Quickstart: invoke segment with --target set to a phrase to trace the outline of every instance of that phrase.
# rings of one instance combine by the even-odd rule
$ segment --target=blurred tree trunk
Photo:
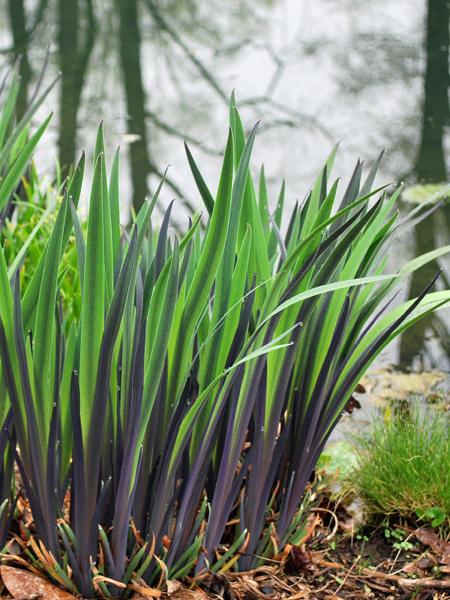
[[[26,108],[28,96],[28,90],[31,73],[28,56],[28,37],[25,8],[23,0],[8,0],[8,8],[10,24],[13,40],[14,58],[20,57],[20,68],[19,72],[21,79],[21,84],[19,92],[17,107],[17,112],[19,117],[23,114]]]
[[[129,145],[129,156],[131,171],[133,196],[132,201],[134,208],[137,212],[142,205],[148,192],[147,178],[151,171],[151,166],[148,154],[145,111],[145,93],[142,78],[141,60],[140,53],[141,39],[138,21],[138,0],[115,0],[119,16],[120,28],[119,36],[120,40],[120,58],[123,82],[125,93],[128,118],[127,123],[127,132],[139,136],[136,140]]]
[[[419,181],[430,183],[446,181],[447,175],[444,147],[444,133],[449,117],[449,101],[448,97],[449,75],[448,70],[449,48],[449,9],[448,0],[428,0],[427,24],[425,45],[426,55],[426,68],[424,82],[423,114],[421,139],[416,166],[416,173]]]
[[[78,112],[88,64],[95,39],[95,20],[93,10],[92,0],[59,0],[58,5],[58,42],[59,62],[62,75],[60,87],[59,158],[61,167],[69,167],[75,162],[76,156],[77,122]],[[84,11],[80,8],[84,4]]]
[[[439,183],[447,181],[447,171],[444,146],[445,129],[449,119],[449,100],[448,96],[449,76],[448,70],[449,48],[449,6],[447,0],[428,0],[425,46],[426,56],[426,67],[425,71],[421,137],[415,171],[418,181],[425,183]],[[423,350],[426,332],[438,317],[431,316],[422,320],[402,335],[400,347],[400,362],[404,365],[410,365],[414,358]],[[414,231],[415,241],[415,254],[418,255],[436,248],[436,227],[439,219],[449,227],[450,223],[449,205],[416,226]],[[439,269],[438,263],[433,261],[414,273],[410,283],[409,297],[416,297]],[[448,340],[443,340],[443,347],[448,346]]]

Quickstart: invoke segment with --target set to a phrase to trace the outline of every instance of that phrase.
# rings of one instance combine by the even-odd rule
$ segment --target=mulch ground
[[[450,600],[450,542],[443,539],[431,528],[424,527],[413,529],[402,528],[407,549],[395,547],[386,540],[384,528],[369,530],[352,537],[336,528],[330,533],[330,527],[323,524],[322,517],[316,513],[310,516],[308,539],[299,547],[288,547],[277,559],[265,566],[251,572],[207,575],[189,585],[189,581],[183,585],[177,582],[169,582],[168,592],[160,595],[161,600],[207,600],[212,598],[226,600],[284,600],[383,599]],[[10,566],[0,568],[4,585],[2,597],[24,600],[66,600],[73,597],[25,570]],[[142,590],[142,594],[134,593],[133,600],[140,600],[157,595],[156,590]]]
[[[384,529],[368,531],[357,538],[336,531],[331,541],[328,536],[323,537],[320,531],[301,547],[291,547],[284,553],[280,564],[274,564],[249,573],[229,574],[219,579],[206,580],[203,586],[210,597],[220,597],[226,600],[240,599],[245,600],[262,600],[270,598],[284,600],[382,599],[387,600],[394,599],[439,600],[450,599],[450,543],[442,539],[430,528],[422,528],[404,532],[407,550],[396,547],[386,541]]]
[[[321,504],[310,512],[305,528],[305,534],[299,546],[288,546],[276,557],[257,570],[237,573],[230,571],[216,575],[207,574],[197,579],[183,582],[168,581],[166,591],[136,586],[132,600],[159,598],[163,600],[334,600],[383,599],[450,600],[450,541],[430,527],[408,522],[392,522],[369,528],[356,529],[353,519],[343,504],[335,505],[324,495]],[[31,566],[23,550],[0,565],[0,597],[18,600],[68,600],[75,597],[39,575],[36,565]],[[20,521],[31,521],[28,509],[23,509]]]

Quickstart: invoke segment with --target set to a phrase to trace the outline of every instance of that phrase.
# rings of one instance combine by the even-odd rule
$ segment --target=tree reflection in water
[[[199,204],[185,167],[181,141],[185,138],[198,154],[207,175],[213,173],[220,150],[229,91],[236,85],[246,123],[263,116],[257,158],[266,159],[269,176],[286,177],[289,190],[307,191],[300,188],[337,139],[344,139],[343,161],[357,152],[370,159],[384,144],[390,152],[382,174],[408,182],[447,182],[446,133],[449,118],[448,85],[449,10],[447,0],[415,0],[395,6],[385,0],[375,3],[342,0],[317,0],[312,4],[295,0],[263,0],[257,3],[246,0],[213,0],[209,2],[169,0],[0,0],[0,55],[12,61],[19,57],[22,82],[20,106],[25,106],[34,74],[31,67],[40,65],[46,45],[52,49],[52,72],[61,71],[57,132],[59,161],[63,167],[73,163],[81,147],[90,147],[98,120],[104,115],[112,147],[122,135],[129,184],[126,191],[135,210],[152,189],[169,161],[177,167],[168,172],[168,187],[178,200],[175,221],[184,225],[186,212]],[[402,337],[398,360],[409,366],[420,355],[429,363],[450,355],[448,326],[442,313],[425,321]],[[447,206],[416,227],[411,238],[417,255],[449,241],[450,210]],[[412,277],[408,293],[414,297],[441,265],[431,263]],[[439,359],[434,358],[436,346],[426,343],[430,333],[439,341]],[[55,106],[55,98],[49,98],[48,110]]]

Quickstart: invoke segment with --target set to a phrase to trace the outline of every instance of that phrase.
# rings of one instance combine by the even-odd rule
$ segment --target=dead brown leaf
[[[181,582],[176,580],[167,580],[166,583],[166,589],[167,587],[166,593],[169,597],[172,595],[183,587]]]
[[[235,596],[231,587],[229,579],[224,574],[216,573],[211,573],[204,578],[201,583],[202,589],[207,592],[210,596],[221,598],[224,600],[235,600]]]
[[[423,544],[431,548],[431,549],[435,554],[440,564],[450,566],[450,542],[444,540],[437,535],[437,533],[430,528],[426,527],[422,527],[414,531],[415,537]]]
[[[286,560],[284,567],[285,573],[289,575],[296,574],[312,566],[312,557],[310,552],[304,551],[300,548],[296,546],[292,546],[291,550]]]
[[[354,409],[361,409],[361,405],[359,401],[353,396],[351,396],[344,409],[346,413],[352,414]]]
[[[413,561],[408,563],[403,566],[402,571],[405,573],[415,573],[419,571],[425,571],[437,565],[437,560],[432,554],[426,553],[417,558]]]
[[[34,599],[41,598],[47,600],[73,600],[75,596],[55,586],[39,576],[21,569],[3,565],[0,568],[1,577],[8,591],[14,598],[29,599]]]
[[[301,546],[309,540],[314,537],[316,529],[322,525],[322,520],[319,514],[315,513],[311,513],[307,519],[304,536],[300,539],[297,545]]]
[[[148,600],[149,597],[153,597],[151,596],[141,594],[143,593],[136,592],[131,596],[131,600]]]
[[[161,597],[162,593],[159,589],[149,587],[149,586],[142,581],[138,582],[133,582],[127,586],[128,588],[135,592],[132,597],[133,599],[138,600],[145,598],[145,599],[152,598],[157,598]]]
[[[210,596],[203,591],[199,589],[190,590],[192,589],[181,588],[174,593],[169,596],[170,600],[209,600]]]

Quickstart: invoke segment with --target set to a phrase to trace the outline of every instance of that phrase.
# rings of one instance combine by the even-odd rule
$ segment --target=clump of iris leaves
[[[233,98],[230,103],[230,124],[217,185],[205,182],[188,147],[187,157],[205,212],[191,217],[180,236],[170,234],[171,204],[159,227],[152,226],[152,214],[164,180],[125,231],[119,224],[119,154],[108,166],[101,127],[97,137],[86,227],[77,215],[85,169],[84,155],[63,185],[60,208],[39,257],[30,266],[26,288],[21,290],[20,270],[28,248],[28,239],[10,265],[0,248],[0,349],[1,547],[7,541],[15,510],[14,463],[18,468],[34,522],[33,544],[27,554],[49,577],[69,590],[89,597],[130,595],[133,584],[155,586],[162,580],[228,568],[248,571],[302,536],[302,503],[313,468],[363,373],[384,347],[407,327],[450,301],[449,291],[433,291],[434,279],[416,299],[392,305],[395,289],[411,272],[450,250],[444,247],[408,262],[396,272],[386,274],[386,257],[399,226],[396,204],[400,191],[371,190],[381,156],[365,177],[359,161],[344,193],[338,192],[338,180],[331,179],[334,150],[303,202],[287,210],[283,184],[272,213],[263,169],[256,183],[249,167],[257,126],[246,135]],[[3,224],[13,212],[12,196],[50,119],[33,132],[30,121],[49,90],[35,94],[22,118],[16,118],[15,106],[20,84],[13,71],[0,96],[0,206]],[[64,262],[65,250],[75,244],[81,293],[79,317],[65,310],[59,294],[68,274]],[[402,224],[406,227],[424,208],[416,207]]]

